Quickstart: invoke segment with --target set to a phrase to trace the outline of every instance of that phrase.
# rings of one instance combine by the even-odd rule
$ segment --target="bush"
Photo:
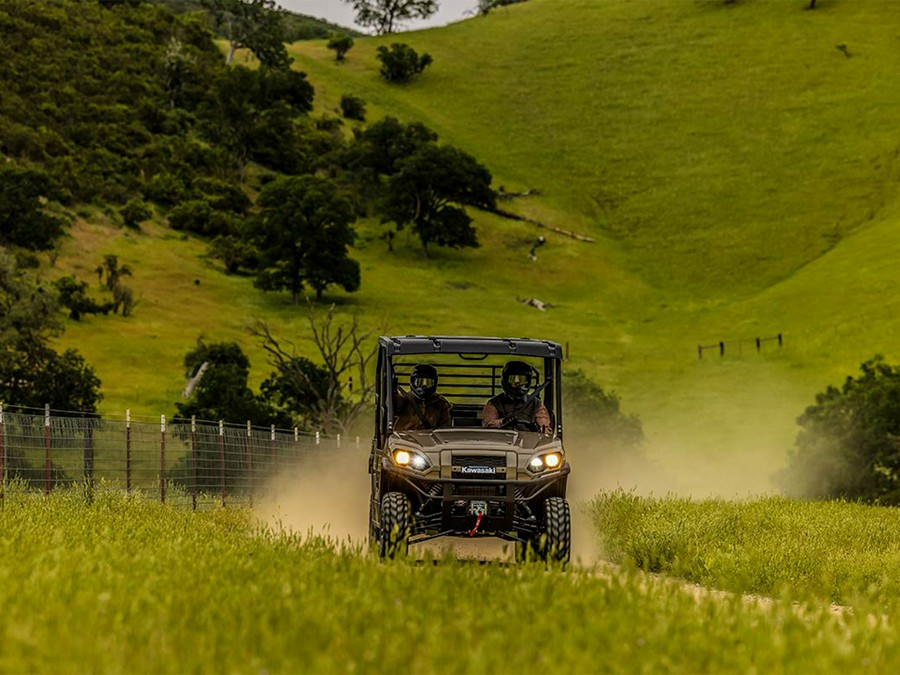
[[[850,500],[896,504],[900,503],[900,367],[887,364],[880,355],[861,364],[861,376],[847,378],[841,388],[828,386],[825,391],[816,395],[815,404],[807,408],[797,421],[801,429],[789,458],[787,468],[778,474],[776,480],[788,495],[824,499],[842,498]]]
[[[348,51],[354,46],[354,39],[348,35],[334,35],[329,40],[326,47],[335,51],[337,61],[343,61]]]
[[[425,68],[433,62],[432,57],[426,53],[420,57],[417,52],[408,45],[403,43],[393,43],[389,49],[383,46],[377,48],[377,58],[382,64],[380,73],[388,82],[404,83],[409,81],[414,77],[423,72]]]
[[[365,121],[366,103],[362,98],[351,95],[343,95],[340,102],[343,118],[360,121]]]
[[[145,221],[152,216],[152,210],[146,202],[138,199],[131,199],[120,211],[124,223],[127,227],[136,229],[140,227],[141,222]]]
[[[207,234],[213,214],[213,209],[207,200],[190,200],[179,204],[171,209],[168,215],[170,227],[176,230],[183,230],[199,234]]]

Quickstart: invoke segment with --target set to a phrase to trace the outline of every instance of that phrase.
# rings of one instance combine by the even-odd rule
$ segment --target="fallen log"
[[[556,227],[531,218],[514,213],[500,208],[495,207],[491,208],[481,209],[491,213],[509,219],[531,224],[583,242],[594,243],[595,239],[586,235]]]

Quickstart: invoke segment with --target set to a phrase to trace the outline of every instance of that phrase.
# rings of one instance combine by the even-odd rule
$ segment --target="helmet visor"
[[[519,387],[526,386],[530,383],[530,375],[526,373],[513,373],[508,375],[508,380],[509,384],[515,387]]]

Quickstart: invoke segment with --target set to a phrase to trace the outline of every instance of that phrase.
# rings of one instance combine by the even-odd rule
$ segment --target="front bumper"
[[[526,539],[538,534],[544,499],[553,496],[565,496],[566,482],[571,469],[567,463],[551,473],[526,480],[509,480],[478,478],[448,478],[426,477],[414,471],[396,466],[386,458],[382,465],[382,477],[391,486],[383,491],[397,490],[407,495],[413,505],[412,542],[438,535],[468,534],[492,536],[504,536],[509,539]],[[483,509],[480,521],[474,509]],[[477,521],[478,529],[472,532]]]

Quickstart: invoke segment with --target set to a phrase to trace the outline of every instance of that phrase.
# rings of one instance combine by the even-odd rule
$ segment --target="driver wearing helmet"
[[[451,405],[447,399],[436,392],[438,380],[437,372],[433,365],[419,364],[414,367],[410,376],[410,393],[396,387],[393,396],[393,404],[395,417],[393,427],[394,431],[432,429],[451,426]]]
[[[550,415],[545,405],[536,397],[529,397],[534,369],[527,363],[520,361],[510,361],[504,365],[501,376],[503,393],[490,399],[485,405],[482,412],[482,426],[489,428],[507,428],[523,430],[535,430],[547,435],[551,433]]]

